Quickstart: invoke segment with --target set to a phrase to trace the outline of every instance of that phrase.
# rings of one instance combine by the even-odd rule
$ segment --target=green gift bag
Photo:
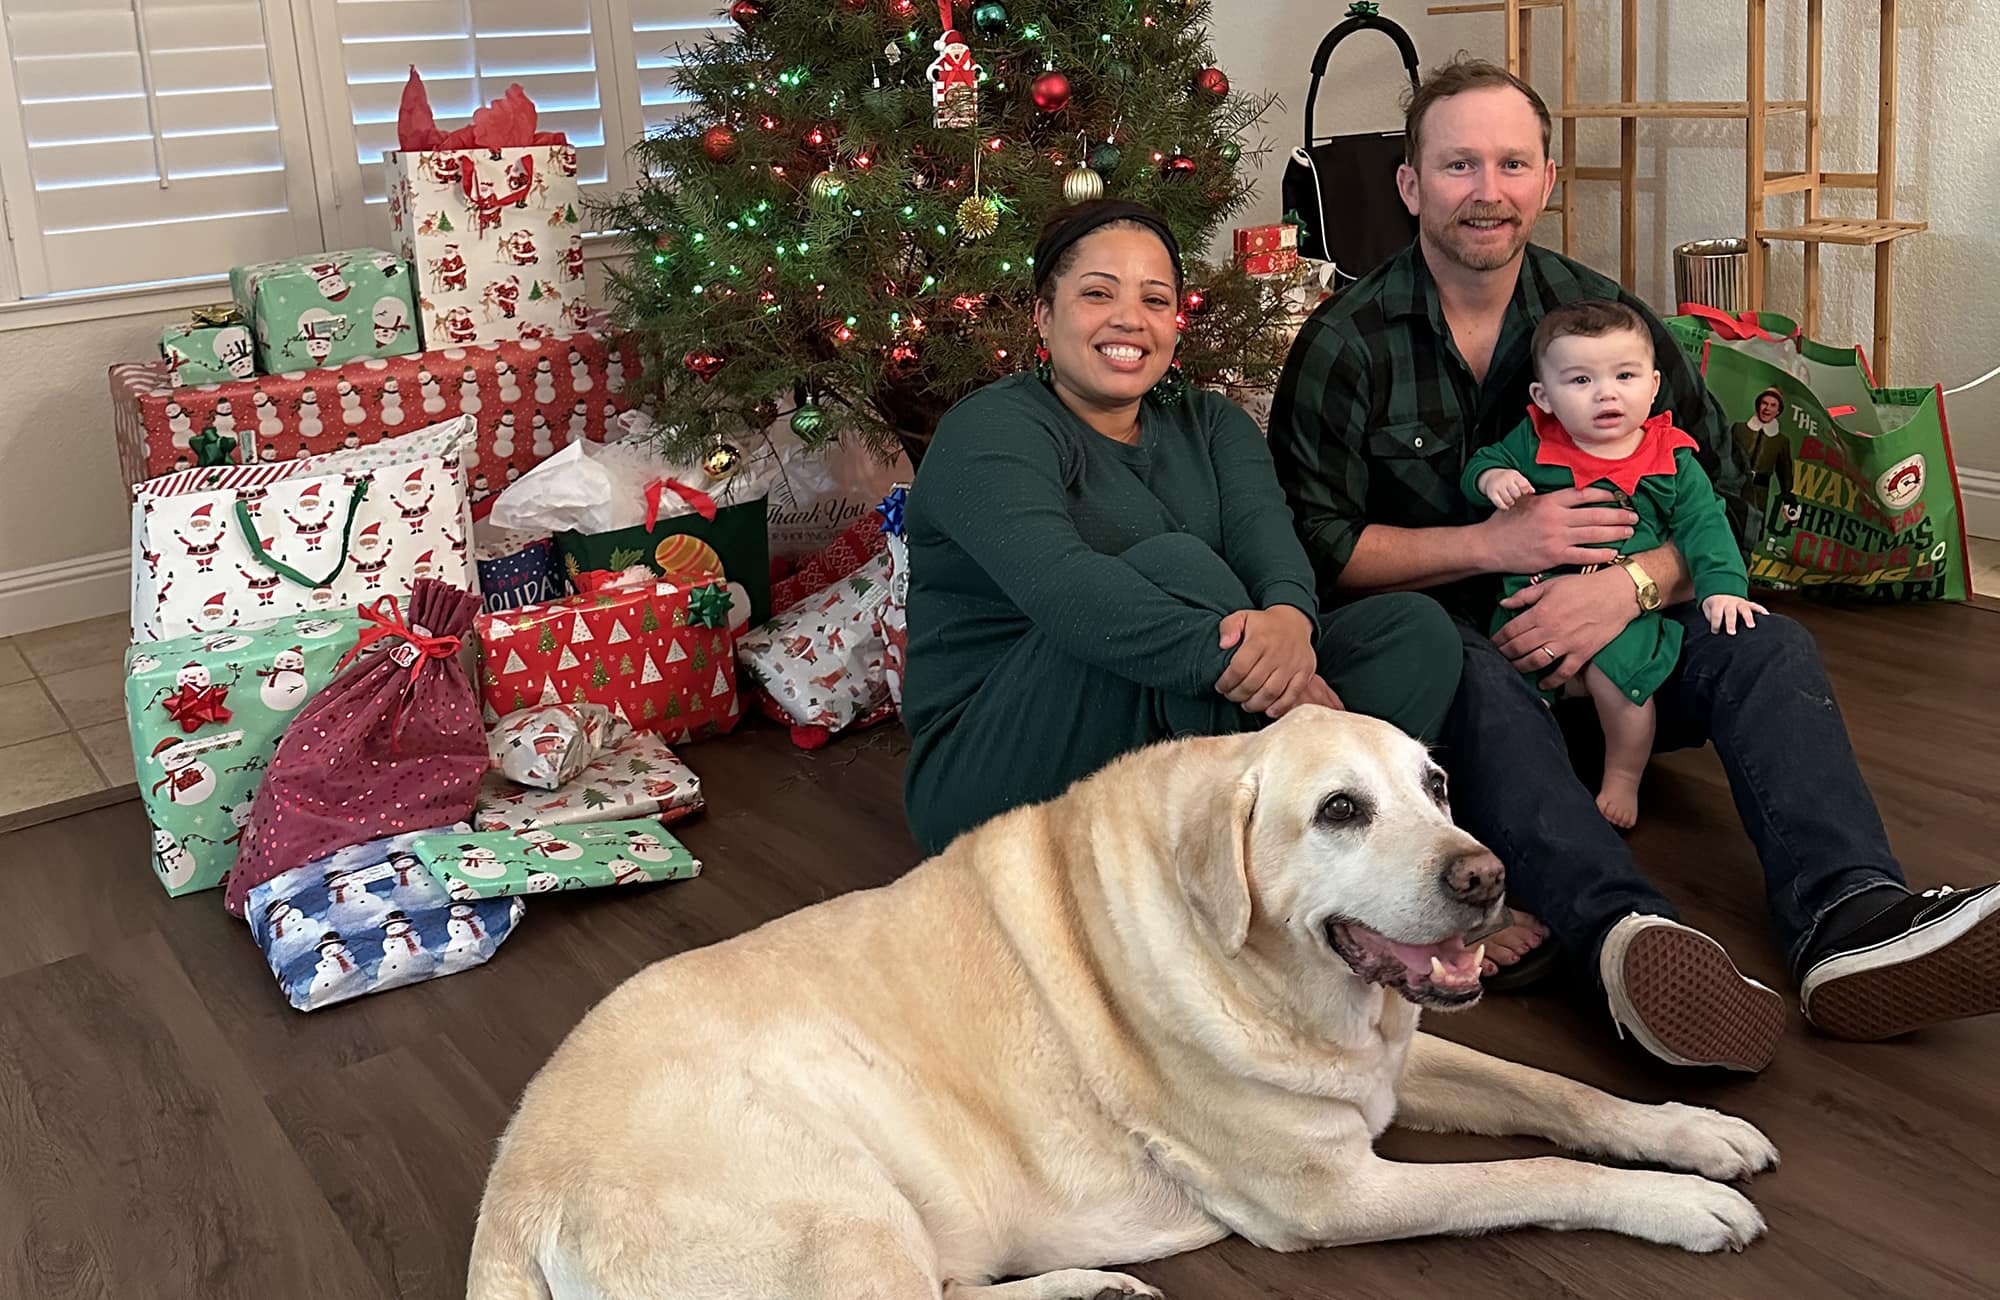
[[[740,590],[748,605],[747,626],[757,626],[769,617],[771,597],[768,498],[761,494],[751,499],[715,507],[711,518],[698,508],[660,518],[650,527],[638,526],[599,533],[563,532],[556,535],[556,545],[573,584],[579,573],[594,570],[618,571],[641,564],[669,578],[685,577],[703,562],[703,547],[719,560],[733,598]],[[731,624],[743,627],[742,611],[732,611]]]
[[[1712,338],[1704,345],[1702,369],[1709,391],[1718,399],[1752,472],[1747,498],[1762,515],[1762,529],[1748,557],[1749,578],[1754,586],[1877,600],[1964,600],[1969,592],[1963,511],[1940,388],[1876,388],[1858,351],[1804,341],[1786,365]]]

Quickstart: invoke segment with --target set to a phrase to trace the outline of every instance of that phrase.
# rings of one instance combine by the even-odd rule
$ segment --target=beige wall
[[[1898,258],[1896,379],[1903,382],[1964,382],[2000,361],[2000,314],[1989,305],[2000,273],[2000,100],[1987,86],[2000,58],[2000,12],[1975,0],[1903,0],[1899,201],[1905,215],[1930,220],[1933,231],[1906,243]],[[12,571],[118,550],[127,544],[128,520],[112,445],[105,369],[111,362],[150,355],[161,326],[178,313],[162,313],[0,334],[0,370],[8,397],[0,405],[0,580]],[[1741,233],[1741,128],[1714,121],[1642,125],[1639,291],[1658,305],[1671,296],[1670,246],[1684,239]],[[1275,219],[1283,160],[1300,135],[1306,72],[1314,45],[1342,7],[1322,0],[1220,0],[1212,41],[1221,62],[1239,88],[1276,90],[1286,101],[1266,128],[1273,149],[1261,160],[1262,199],[1252,215]],[[1741,93],[1743,6],[1722,0],[1681,0],[1664,28],[1656,16],[1642,29],[1643,94],[1723,99]],[[1875,53],[1871,32],[1861,26],[1874,4],[1829,3],[1827,168],[1862,170],[1872,157]],[[1364,32],[1337,52],[1318,114],[1322,131],[1385,129],[1399,124],[1400,65],[1388,40]],[[1497,17],[1427,17],[1416,0],[1389,0],[1384,11],[1408,27],[1425,61],[1441,60],[1460,47],[1497,56],[1501,33]],[[1868,335],[1870,256],[1837,248],[1826,255],[1824,337],[1860,340]],[[2000,380],[1951,401],[1950,415],[1961,466],[2000,468]],[[1587,92],[1610,93],[1616,82],[1615,0],[1583,0],[1580,51]],[[1801,94],[1803,59],[1776,54],[1801,49],[1803,0],[1776,0],[1773,9],[1773,94]],[[1616,272],[1616,207],[1603,186],[1587,188],[1581,211],[1584,260]],[[1798,252],[1782,248],[1774,285],[1776,307],[1797,307]],[[1615,162],[1616,128],[1585,124],[1587,162]],[[1790,162],[1802,127],[1788,119],[1773,132],[1772,163]],[[1555,85],[1554,23],[1547,22],[1538,82]],[[1641,13],[1667,13],[1663,0],[1648,0]]]

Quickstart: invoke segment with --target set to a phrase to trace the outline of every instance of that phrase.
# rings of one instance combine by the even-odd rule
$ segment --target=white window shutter
[[[713,34],[726,38],[737,29],[719,10],[724,6],[714,0],[627,0],[642,130],[648,134],[674,121],[690,100],[676,85],[675,71],[679,63],[674,46],[696,44]]]
[[[319,232],[288,25],[269,37],[259,0],[5,0],[8,67],[21,124],[6,173],[21,292],[30,295],[205,276],[239,265],[317,248]]]

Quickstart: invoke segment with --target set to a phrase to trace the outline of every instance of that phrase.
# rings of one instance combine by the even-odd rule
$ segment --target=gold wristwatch
[[[1641,610],[1648,612],[1658,610],[1662,604],[1662,596],[1657,582],[1651,578],[1633,556],[1623,554],[1613,562],[1625,571],[1635,584],[1638,603]]]

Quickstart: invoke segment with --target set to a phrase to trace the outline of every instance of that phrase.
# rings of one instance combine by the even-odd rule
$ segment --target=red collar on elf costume
[[[1636,449],[1623,460],[1604,460],[1579,446],[1557,418],[1531,402],[1528,411],[1539,442],[1535,463],[1571,469],[1576,487],[1585,487],[1600,480],[1608,480],[1628,495],[1634,493],[1641,478],[1650,475],[1674,475],[1677,470],[1674,453],[1678,448],[1699,449],[1699,443],[1674,425],[1671,411],[1664,411],[1644,422],[1642,439]]]

